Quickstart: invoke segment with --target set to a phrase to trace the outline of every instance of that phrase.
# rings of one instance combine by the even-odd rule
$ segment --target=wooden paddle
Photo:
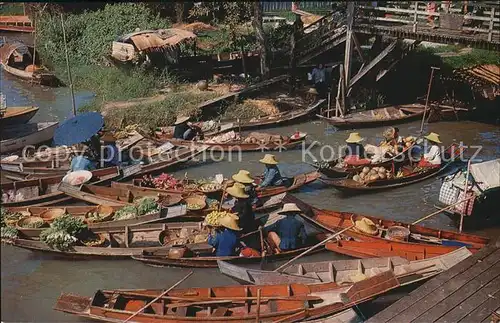
[[[439,214],[443,211],[450,209],[455,206],[459,204],[467,201],[473,198],[474,197],[470,197],[466,199],[464,199],[448,206],[440,209],[434,212],[419,219],[413,222],[412,225],[414,225],[423,221],[435,215]]]
[[[314,249],[324,244],[329,241],[338,236],[344,232],[349,230],[355,227],[355,225],[352,225],[330,236],[329,237],[306,250],[297,256],[293,258],[281,266],[275,269],[274,272],[277,272],[289,266],[291,263],[305,255]]]
[[[161,294],[141,308],[133,314],[123,321],[123,323],[125,323],[129,321],[137,315],[142,311],[155,302],[159,299],[161,298],[173,289],[179,285],[184,281],[190,277],[193,273],[191,270],[184,278],[183,278],[169,288],[163,292]]]

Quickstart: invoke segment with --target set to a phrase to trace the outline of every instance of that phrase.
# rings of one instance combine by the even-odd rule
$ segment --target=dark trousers
[[[315,89],[317,90],[319,98],[321,99],[325,99],[326,98],[327,90],[327,86],[325,82],[317,82],[319,83],[315,83]]]

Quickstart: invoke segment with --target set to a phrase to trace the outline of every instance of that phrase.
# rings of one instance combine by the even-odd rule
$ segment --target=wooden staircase
[[[399,62],[403,59],[411,52],[417,48],[421,43],[421,41],[417,40],[416,40],[404,48],[400,51],[399,51],[398,55],[394,55],[387,65],[387,67],[381,69],[378,73],[376,78],[376,82],[377,82],[381,79]]]

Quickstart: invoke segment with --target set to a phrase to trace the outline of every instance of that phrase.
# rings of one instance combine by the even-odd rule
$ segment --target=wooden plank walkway
[[[409,294],[368,320],[367,323],[376,323],[389,322],[393,323],[416,322],[489,322],[494,312],[500,310],[500,238],[496,243],[490,244],[471,257],[454,266],[449,270],[435,277]]]

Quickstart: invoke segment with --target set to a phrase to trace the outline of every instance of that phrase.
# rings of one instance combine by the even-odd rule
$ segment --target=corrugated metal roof
[[[169,29],[140,31],[122,36],[119,39],[120,42],[125,42],[131,40],[136,47],[139,51],[160,47],[173,46],[187,39],[196,38],[196,35],[192,32],[180,29],[173,28]]]

